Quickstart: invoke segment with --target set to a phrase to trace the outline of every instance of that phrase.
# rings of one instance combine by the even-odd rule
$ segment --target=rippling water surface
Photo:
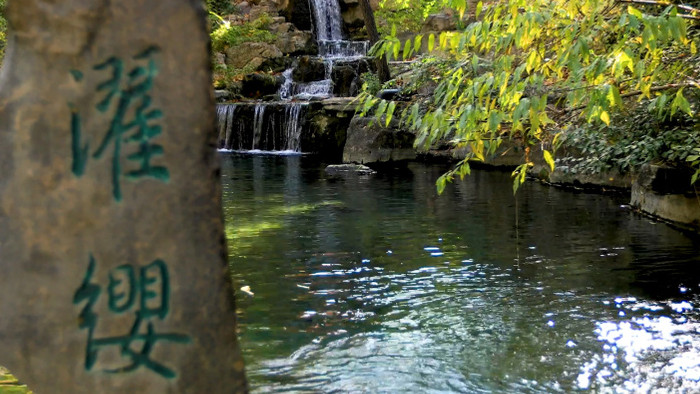
[[[229,251],[237,288],[245,287],[237,295],[241,342],[253,391],[264,392],[561,392],[577,389],[626,392],[655,391],[700,392],[700,317],[697,310],[700,285],[700,243],[667,226],[636,215],[623,206],[627,198],[574,193],[527,183],[514,199],[508,173],[477,171],[436,197],[434,181],[445,168],[412,164],[405,172],[364,177],[330,178],[307,157],[224,155],[223,177]]]

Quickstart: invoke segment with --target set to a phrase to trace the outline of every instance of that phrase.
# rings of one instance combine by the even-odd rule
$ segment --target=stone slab
[[[201,1],[99,0],[50,1],[46,0],[9,0],[7,14],[12,29],[5,63],[0,74],[0,325],[0,363],[36,393],[235,393],[247,391],[236,334],[234,301],[227,261],[220,197],[219,164],[215,149],[215,119],[205,15]]]

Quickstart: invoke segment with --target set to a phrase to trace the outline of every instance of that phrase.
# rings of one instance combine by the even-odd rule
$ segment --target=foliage
[[[380,34],[384,35],[388,35],[393,26],[398,26],[403,31],[417,32],[421,30],[422,24],[429,14],[435,13],[445,6],[446,0],[382,0],[379,4],[379,6],[375,13],[375,17],[377,21]]]
[[[576,158],[561,159],[562,170],[573,173],[598,173],[615,169],[623,174],[645,163],[660,162],[676,164],[692,160],[696,151],[700,145],[700,134],[697,125],[689,115],[678,114],[672,118],[661,119],[650,113],[644,105],[640,105],[625,119],[612,118],[610,126],[586,124],[573,127],[565,134],[562,142],[564,146],[572,147],[582,153]]]
[[[214,64],[214,78],[213,84],[215,89],[224,89],[234,87],[235,83],[241,81],[244,76],[255,71],[255,67],[249,65],[242,68],[236,68],[219,64]]]
[[[225,15],[230,13],[234,11],[235,7],[232,5],[231,0],[206,0],[207,11],[208,10],[218,15]]]
[[[222,52],[228,47],[237,45],[246,42],[265,42],[269,43],[275,41],[276,35],[267,29],[272,22],[272,18],[268,14],[263,14],[257,19],[239,24],[234,24],[225,20],[216,14],[210,13],[218,19],[217,25],[211,33],[212,47],[214,51]]]
[[[629,100],[648,100],[658,118],[683,112],[697,123],[698,118],[687,97],[689,92],[697,92],[700,79],[697,24],[700,13],[692,7],[671,5],[644,0],[497,0],[486,5],[479,1],[475,8],[476,21],[460,32],[449,32],[427,36],[429,51],[436,51],[456,62],[455,66],[437,76],[440,81],[432,97],[421,103],[417,102],[402,113],[402,119],[416,131],[418,145],[424,148],[448,138],[456,147],[470,147],[471,154],[437,181],[439,191],[458,174],[461,178],[469,172],[469,159],[483,160],[486,155],[494,153],[502,141],[516,138],[527,147],[537,144],[542,146],[545,160],[553,165],[552,154],[565,124],[582,120],[596,126],[611,124],[612,119],[625,118]],[[408,57],[421,45],[421,36],[403,43],[398,40],[395,30],[372,49],[375,55],[390,54],[393,58]],[[388,110],[390,104],[366,93],[361,97],[360,110],[365,114],[373,108]],[[515,172],[514,190],[524,181],[527,168],[533,165],[527,154],[526,160]],[[466,12],[466,0],[452,0],[452,5],[461,13]]]
[[[377,95],[382,88],[382,84],[380,80],[377,75],[370,72],[366,72],[361,75],[361,79],[363,83],[362,87],[363,91],[367,92],[372,95]]]

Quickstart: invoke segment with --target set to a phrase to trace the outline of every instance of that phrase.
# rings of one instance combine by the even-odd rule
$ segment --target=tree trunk
[[[377,29],[373,12],[368,0],[359,0],[365,21],[365,26],[369,36],[370,45],[376,44],[380,39]],[[386,57],[387,56],[383,55],[381,57],[376,59],[379,79],[383,82],[388,81],[391,77],[389,68]]]

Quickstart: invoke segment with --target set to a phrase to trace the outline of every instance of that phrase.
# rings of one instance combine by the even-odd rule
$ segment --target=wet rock
[[[247,391],[236,333],[234,301],[228,266],[222,215],[218,157],[215,150],[215,119],[205,14],[200,1],[178,0],[164,2],[87,0],[64,1],[10,0],[5,11],[13,28],[0,82],[0,257],[0,363],[36,393],[241,393]]]
[[[304,56],[299,59],[297,65],[294,70],[292,75],[294,81],[304,83],[321,80],[325,79],[326,70],[325,65],[322,59],[308,56]]]
[[[338,176],[351,174],[354,175],[372,175],[377,173],[369,167],[359,164],[341,164],[339,165],[330,165],[325,168],[326,174],[333,176]]]
[[[413,147],[415,135],[398,127],[398,122],[394,119],[389,127],[385,127],[384,122],[370,117],[361,118],[357,116],[352,119],[347,132],[347,138],[343,153],[343,163],[351,163],[370,164],[412,160],[416,159],[416,153]]]
[[[311,16],[309,0],[288,0],[286,6],[280,12],[286,19],[288,21],[292,23],[300,30],[311,31],[313,27],[312,18]]]
[[[291,67],[293,63],[294,58],[287,56],[282,57],[278,57],[265,60],[259,67],[258,69],[263,72],[272,73],[280,73]]]
[[[313,102],[308,113],[308,130],[301,135],[301,139],[302,151],[316,154],[323,159],[339,163],[342,159],[343,151],[346,141],[347,131],[354,111],[348,111],[347,107],[338,101],[328,101],[333,99],[328,99],[318,102]]]
[[[276,94],[283,82],[282,76],[275,76],[262,73],[254,73],[243,76],[241,93],[244,97],[253,98],[260,98],[264,96]]]
[[[232,92],[231,92],[227,90],[215,90],[214,92],[216,101],[219,102],[223,102],[231,99],[233,96]]]

